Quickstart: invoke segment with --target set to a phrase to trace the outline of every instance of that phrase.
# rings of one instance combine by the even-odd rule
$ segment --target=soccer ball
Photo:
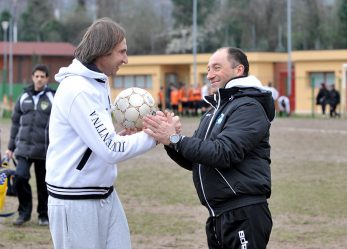
[[[119,93],[116,98],[114,102],[114,114],[116,122],[124,128],[136,128],[141,129],[143,126],[143,117],[149,114],[153,114],[157,110],[154,99],[150,93],[143,89],[135,87],[131,87],[124,90]]]

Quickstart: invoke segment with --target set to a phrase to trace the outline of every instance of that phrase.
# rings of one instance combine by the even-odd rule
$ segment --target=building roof
[[[72,44],[68,43],[58,42],[14,42],[12,43],[13,49],[12,47],[13,55],[16,56],[22,55],[27,56],[35,55],[48,56],[73,56],[73,55],[75,48]],[[4,53],[4,42],[0,42],[0,54],[3,55]],[[6,50],[8,54],[9,52],[10,42],[6,42]]]

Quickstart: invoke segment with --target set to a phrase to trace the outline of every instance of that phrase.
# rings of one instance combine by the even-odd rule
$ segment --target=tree
[[[198,1],[198,52],[212,52],[218,48],[224,46],[233,46],[240,47],[246,50],[257,50],[272,51],[278,49],[282,37],[278,34],[282,27],[281,24],[284,25],[283,16],[285,2],[276,0],[250,0],[246,1],[232,0],[218,0],[214,1]],[[176,18],[180,18],[180,22],[175,22],[175,27],[180,27],[175,29],[175,34],[170,44],[168,44],[169,52],[190,52],[187,42],[191,41],[191,8],[191,1],[182,1],[178,0],[173,2],[175,3],[174,14],[176,13]],[[176,34],[185,30],[184,36]],[[187,26],[179,26],[179,23],[186,25]],[[179,47],[180,44],[186,47]]]
[[[129,18],[125,19],[124,25],[126,29],[127,35],[130,38],[127,41],[129,48],[129,54],[149,54],[158,53],[163,50],[166,45],[160,42],[166,37],[165,35],[165,27],[164,27],[160,16],[153,7],[153,2],[145,1],[133,1],[136,2],[136,8],[132,8],[138,10],[133,13],[133,18]]]
[[[174,6],[172,14],[175,21],[175,28],[191,26],[192,24],[192,20],[193,2],[192,0],[186,1],[188,0],[172,0],[173,6]],[[198,2],[197,15],[198,16],[197,21],[197,25],[203,25],[211,9],[213,9],[214,5],[215,5],[214,1],[206,0],[199,0]]]
[[[340,35],[339,30],[339,20],[338,15],[339,5],[335,4],[331,1],[322,1],[320,5],[319,4],[318,14],[320,17],[320,26],[319,30],[320,34],[319,34],[321,41],[320,40],[321,48],[325,49],[329,49],[338,48],[340,39],[339,38]]]
[[[5,10],[1,12],[0,17],[0,26],[3,21],[10,21],[11,17],[11,15],[9,11],[7,10]],[[0,41],[3,41],[4,37],[4,33],[2,29],[2,27],[0,27],[1,31],[0,37]],[[9,29],[7,29],[7,37],[9,37]]]
[[[50,20],[41,25],[41,37],[43,41],[55,42],[59,41],[63,41],[63,35],[65,31],[64,25],[58,21],[56,20]]]
[[[71,13],[67,14],[66,18],[63,21],[64,32],[63,39],[65,41],[74,44],[76,47],[81,40],[83,35],[88,27],[89,26],[90,26],[93,21],[91,16],[87,13],[85,1],[83,0],[79,0],[75,8]]]
[[[121,24],[125,29],[130,54],[186,53],[192,51],[192,0],[68,0],[28,0],[26,1],[17,1],[18,13],[21,13],[18,28],[19,40],[36,41],[66,41],[77,45],[86,29],[94,19],[107,16]],[[286,43],[286,19],[287,13],[286,0],[198,0],[198,8],[197,21],[198,27],[197,41],[198,53],[211,52],[222,46],[234,46],[253,51],[284,51]],[[347,48],[347,0],[292,0],[292,46],[294,50]],[[57,10],[63,9],[61,19],[57,20],[53,16],[54,11],[53,4]],[[1,31],[0,38],[4,35]]]
[[[347,48],[347,0],[341,0],[339,4],[338,18],[339,20],[339,31],[338,31],[340,35],[338,38],[339,40],[339,44],[337,45],[341,48]]]
[[[126,10],[127,6],[129,2],[127,4],[127,0],[100,0],[98,1],[97,10],[97,14],[98,18],[105,17],[109,17],[113,19],[118,22],[124,18],[128,13]]]
[[[29,0],[26,10],[22,13],[21,18],[19,25],[19,39],[25,41],[44,41],[46,37],[51,37],[50,32],[55,33],[55,39],[61,39],[60,35],[58,35],[56,31],[46,27],[54,28],[48,23],[54,20],[53,10],[52,6],[48,0]]]
[[[170,41],[166,49],[166,53],[184,53],[192,51],[192,23],[193,1],[177,0],[172,0],[173,5],[173,9],[174,29],[169,33],[170,37]],[[204,52],[204,48],[209,46],[209,44],[205,43],[207,36],[209,32],[203,28],[207,24],[206,20],[210,14],[210,10],[214,8],[219,1],[201,0],[197,2],[197,20],[198,32],[197,43],[199,52]],[[199,46],[204,43],[203,47]]]
[[[153,54],[164,53],[167,42],[167,35],[170,25],[163,10],[170,6],[168,1],[162,3],[155,0],[149,0],[145,1],[139,0],[100,0],[98,3],[98,18],[107,16],[119,23],[125,28],[128,48],[128,54]]]

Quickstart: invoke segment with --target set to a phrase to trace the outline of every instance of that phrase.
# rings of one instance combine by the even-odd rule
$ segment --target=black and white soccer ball
[[[124,90],[119,93],[116,98],[114,102],[114,108],[113,108],[115,119],[118,124],[124,128],[136,128],[141,129],[143,126],[143,117],[149,114],[155,114],[157,108],[154,99],[150,93],[144,89],[136,87],[132,87]]]

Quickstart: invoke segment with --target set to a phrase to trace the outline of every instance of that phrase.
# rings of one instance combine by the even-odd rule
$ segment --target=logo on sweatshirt
[[[91,120],[92,122],[101,139],[103,140],[106,145],[111,151],[118,152],[124,152],[125,150],[125,141],[114,141],[109,134],[108,130],[99,118],[98,113],[97,115],[96,111],[94,111],[90,114]]]

